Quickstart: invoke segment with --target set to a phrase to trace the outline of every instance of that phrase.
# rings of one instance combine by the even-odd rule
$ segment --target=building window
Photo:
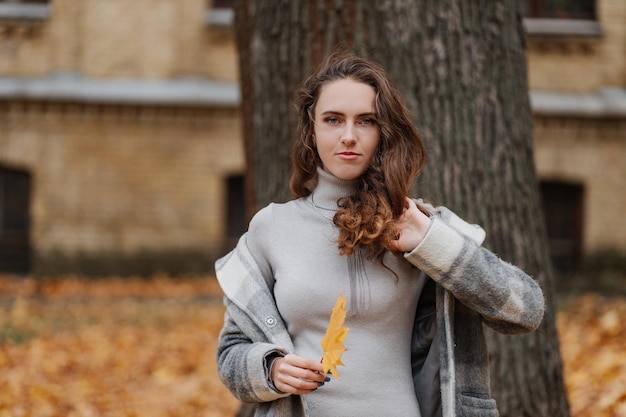
[[[245,200],[245,182],[243,174],[227,177],[227,241],[226,243],[229,248],[235,245],[238,239],[247,229],[247,214]]]
[[[582,185],[562,182],[542,181],[540,185],[548,235],[551,259],[556,273],[563,277],[570,277],[578,271],[581,265],[582,255],[583,223],[583,204],[584,190]]]
[[[27,172],[0,167],[0,271],[20,273],[28,272],[30,265],[30,245],[29,241],[30,227],[30,218],[29,214],[31,183],[31,177]]]
[[[24,20],[31,21],[44,20],[48,18],[50,14],[50,0],[11,0],[13,1],[0,0],[0,19],[11,20]]]
[[[0,0],[0,3],[11,4],[49,4],[51,0]]]
[[[214,8],[232,8],[233,6],[233,0],[208,0],[210,4],[212,4],[213,9]]]
[[[525,0],[523,3],[523,12],[526,17],[535,18],[579,19],[592,20],[596,20],[595,5],[595,0]]]
[[[234,16],[233,1],[231,0],[207,0],[207,10],[205,16],[205,21],[209,26],[218,27],[232,27],[233,25],[235,14]]]
[[[522,4],[522,12],[524,16],[524,26],[527,33],[532,36],[549,37],[587,37],[596,38],[603,35],[602,27],[596,19],[596,5],[594,0],[525,0]]]

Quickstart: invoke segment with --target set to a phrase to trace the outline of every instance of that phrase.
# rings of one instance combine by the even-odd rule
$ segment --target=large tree
[[[294,135],[295,115],[292,103],[293,92],[311,67],[339,45],[378,59],[389,71],[404,95],[427,145],[429,161],[414,190],[416,195],[448,206],[468,220],[483,225],[489,235],[485,245],[504,259],[519,266],[537,279],[546,294],[547,309],[543,324],[536,332],[521,336],[502,336],[488,331],[492,371],[492,385],[502,416],[562,417],[570,415],[563,380],[551,285],[552,275],[532,153],[532,117],[529,104],[523,31],[518,0],[235,0],[237,38],[241,64],[242,110],[247,161],[248,201],[251,213],[269,202],[289,199],[288,181],[290,170],[289,152]]]

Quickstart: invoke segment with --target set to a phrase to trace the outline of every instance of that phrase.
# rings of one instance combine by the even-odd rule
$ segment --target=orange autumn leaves
[[[150,280],[114,278],[90,281],[69,277],[50,280],[20,279],[0,275],[0,416],[57,417],[175,417],[233,417],[240,405],[218,378],[215,351],[223,317],[223,307],[220,291],[215,278],[173,279],[156,277]]]
[[[564,309],[557,315],[557,325],[559,330],[561,353],[564,365],[565,383],[569,398],[572,417],[626,417],[626,320],[626,296],[613,296],[609,297],[590,293],[569,297],[561,301]]]
[[[72,277],[41,281],[0,276],[0,416],[63,417],[93,416],[120,417],[234,417],[240,405],[219,380],[216,367],[215,349],[224,311],[219,287],[213,277],[186,279],[153,278],[149,280],[113,278],[93,281]],[[572,417],[626,417],[626,320],[626,299],[625,295],[601,296],[597,294],[578,295],[562,300],[557,323]]]
[[[346,349],[343,343],[349,330],[344,325],[347,312],[345,307],[347,299],[344,295],[340,294],[332,311],[329,323],[325,335],[322,340],[321,344],[323,351],[322,363],[325,373],[329,372],[335,377],[339,379],[341,378],[337,370],[337,365],[344,365],[341,361],[341,356]]]

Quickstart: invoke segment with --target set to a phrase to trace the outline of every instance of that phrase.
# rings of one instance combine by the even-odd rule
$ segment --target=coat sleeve
[[[539,326],[543,318],[544,306],[543,294],[537,282],[520,269],[500,259],[494,254],[480,245],[484,237],[484,231],[477,226],[466,223],[444,208],[444,216],[434,216],[430,228],[421,243],[412,251],[404,255],[406,259],[428,275],[468,307],[480,314],[486,324],[499,332],[513,334],[533,331]]]
[[[266,342],[255,342],[251,339],[263,340],[262,332],[253,321],[249,318],[225,296],[226,311],[224,317],[224,324],[220,333],[217,349],[218,372],[221,380],[233,394],[238,399],[245,402],[262,402],[271,401],[290,395],[288,394],[280,393],[273,389],[268,379],[268,366],[267,359],[275,353],[283,355],[287,353],[284,348],[275,344]],[[241,328],[247,328],[246,333]]]

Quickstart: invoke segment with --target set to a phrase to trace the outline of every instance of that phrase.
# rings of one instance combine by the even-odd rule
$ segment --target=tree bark
[[[481,224],[488,232],[485,245],[504,259],[519,266],[539,282],[546,296],[547,310],[542,326],[533,334],[511,337],[488,332],[491,359],[493,391],[502,416],[569,416],[555,321],[551,270],[546,234],[532,153],[532,117],[529,104],[523,29],[517,0],[293,0],[287,1],[235,0],[236,22],[241,60],[244,130],[250,183],[250,215],[271,201],[289,200],[288,183],[291,165],[289,154],[295,126],[293,93],[310,68],[338,45],[378,59],[390,73],[403,93],[426,143],[428,154],[428,165],[414,187],[415,195],[449,207],[467,220]]]

